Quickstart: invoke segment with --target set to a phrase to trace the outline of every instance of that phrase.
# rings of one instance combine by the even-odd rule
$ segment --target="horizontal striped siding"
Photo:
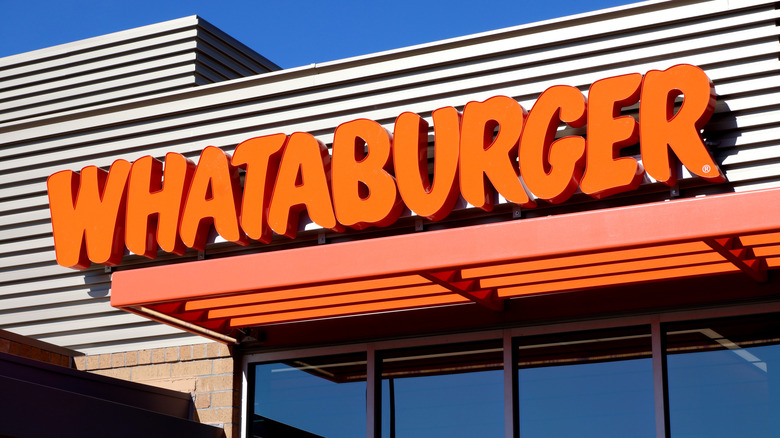
[[[238,142],[258,135],[306,130],[330,145],[336,125],[360,117],[377,120],[390,130],[396,116],[410,110],[429,118],[432,109],[450,105],[461,108],[465,103],[498,95],[510,95],[529,109],[542,90],[556,84],[573,84],[585,92],[592,82],[613,75],[667,68],[680,62],[700,65],[714,81],[719,105],[704,133],[730,182],[716,186],[703,186],[694,181],[682,181],[683,196],[780,186],[780,50],[777,8],[770,1],[748,0],[738,2],[706,1],[651,2],[604,12],[519,27],[383,53],[237,79],[257,71],[265,61],[245,51],[207,23],[193,40],[183,28],[154,37],[167,39],[158,49],[193,43],[197,68],[193,78],[202,86],[183,91],[161,91],[162,95],[120,102],[0,122],[0,268],[0,327],[60,345],[90,352],[119,351],[135,346],[191,341],[181,333],[109,307],[110,274],[100,266],[80,273],[55,265],[45,186],[46,177],[57,171],[91,165],[108,166],[116,159],[134,160],[146,154],[161,158],[166,152],[179,152],[195,159],[208,144],[231,151]],[[218,244],[207,248],[207,254],[220,256],[266,249],[259,243],[248,248]],[[34,87],[54,93],[61,85],[49,85],[49,79],[15,83],[14,87]],[[115,69],[149,71],[155,61],[139,58]],[[163,255],[156,263],[129,256],[123,266],[163,263],[176,257]],[[21,71],[7,60],[0,60],[0,70]],[[668,189],[651,185],[647,190],[668,193]],[[58,68],[57,60],[48,60],[47,69]],[[182,62],[186,51],[170,56]],[[157,49],[134,46],[136,53]],[[84,56],[77,63],[99,62]],[[281,239],[274,247],[283,248],[288,241]],[[229,53],[218,62],[215,53]],[[186,257],[194,259],[197,255],[191,250]],[[227,80],[210,86],[205,82]]]
[[[242,45],[198,17],[192,16],[163,23],[0,59],[0,122],[9,122],[76,110],[200,85],[264,73],[278,69],[275,65]]]

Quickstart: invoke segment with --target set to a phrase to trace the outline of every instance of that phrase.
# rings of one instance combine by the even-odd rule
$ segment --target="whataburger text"
[[[49,176],[48,187],[57,262],[63,266],[84,269],[92,262],[113,266],[121,261],[126,246],[133,253],[154,257],[159,249],[181,255],[187,247],[203,250],[212,225],[224,239],[243,245],[253,240],[269,243],[274,232],[295,239],[301,212],[305,209],[313,222],[333,231],[388,225],[397,220],[405,205],[416,214],[435,221],[448,216],[460,195],[471,205],[489,211],[493,208],[494,190],[510,202],[532,208],[538,199],[556,204],[565,201],[577,190],[598,198],[637,188],[645,172],[657,180],[672,186],[676,180],[674,156],[693,174],[716,183],[725,179],[701,139],[700,131],[714,112],[715,96],[712,82],[700,68],[690,65],[677,65],[662,71],[629,74],[598,80],[590,86],[587,99],[575,86],[553,86],[542,93],[528,113],[516,100],[501,95],[465,105],[462,113],[449,106],[432,112],[435,143],[433,181],[428,179],[428,123],[416,114],[407,112],[397,117],[392,135],[374,120],[360,119],[343,123],[335,129],[332,153],[308,132],[262,136],[240,142],[232,156],[211,145],[203,150],[197,165],[179,154],[168,153],[164,164],[148,155],[132,163],[117,159],[108,172],[92,165],[79,172],[61,171]],[[586,126],[586,136],[569,136],[555,140],[555,132],[561,123],[577,128]],[[632,157],[620,157],[621,148],[640,142],[641,164]],[[621,113],[621,109],[639,103],[639,120]],[[239,167],[246,171],[242,188],[239,176]],[[675,112],[675,100],[681,95],[682,103]]]

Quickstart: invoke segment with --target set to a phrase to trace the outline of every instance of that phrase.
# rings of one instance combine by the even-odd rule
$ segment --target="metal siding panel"
[[[0,261],[0,268],[11,267],[16,267],[35,264],[51,262],[55,257],[54,248],[50,248],[52,249],[49,251],[26,252],[20,254],[4,256]]]
[[[67,317],[72,317],[76,314],[80,317],[110,312],[114,309],[110,307],[108,298],[98,298],[96,299],[86,300],[78,304],[52,305],[32,311],[24,312],[17,312],[13,310],[9,310],[0,311],[0,320],[2,320],[4,326],[8,326],[10,331],[14,331],[12,327],[17,324],[54,319],[61,319]]]
[[[42,320],[34,320],[28,323],[11,326],[8,328],[18,334],[38,338],[57,334],[63,332],[72,332],[88,330],[94,327],[106,328],[144,322],[144,319],[136,315],[121,311],[117,311],[110,314],[99,314],[94,316],[75,319],[63,320],[56,320],[49,322]]]
[[[15,225],[11,227],[6,227],[0,230],[0,241],[11,240],[15,240],[29,236],[42,235],[51,234],[51,224],[48,222],[41,224],[33,224]]]
[[[0,254],[11,254],[20,251],[26,251],[44,248],[53,248],[53,239],[51,235],[42,237],[26,239],[7,243],[0,243]]]
[[[631,65],[607,71],[595,70],[596,60],[589,60],[589,72],[564,80],[559,77],[548,77],[551,71],[559,72],[569,69],[578,69],[582,61],[571,61],[513,71],[490,74],[485,72],[478,78],[445,80],[451,75],[462,74],[466,72],[450,72],[451,67],[430,72],[404,74],[387,83],[387,79],[318,92],[298,93],[288,97],[273,98],[274,91],[279,91],[277,84],[271,84],[267,87],[249,88],[222,96],[221,102],[238,102],[257,99],[258,104],[242,105],[242,112],[247,113],[254,111],[274,112],[268,117],[280,124],[285,121],[317,114],[321,117],[330,111],[341,112],[347,105],[360,115],[360,108],[372,108],[378,100],[389,106],[394,102],[408,101],[411,85],[416,83],[418,79],[423,82],[418,90],[427,93],[417,98],[420,106],[431,103],[421,100],[431,95],[452,93],[453,89],[460,90],[461,95],[448,99],[450,103],[467,99],[483,99],[492,95],[491,89],[522,80],[524,84],[508,90],[514,97],[528,96],[532,98],[549,86],[563,82],[568,82],[574,85],[585,86],[607,74],[616,74],[639,71],[649,68],[660,68],[657,56],[670,52],[670,46],[650,47],[651,52],[644,54],[644,58],[638,56]],[[772,53],[768,50],[776,46],[777,29],[771,25],[772,30],[763,35],[767,39],[765,45],[754,45],[747,49],[736,48],[683,59],[694,64],[732,61]],[[180,123],[198,123],[236,113],[236,108],[225,105],[224,109],[214,108],[204,109],[200,115],[177,117]],[[285,107],[297,106],[307,103],[311,105],[327,99],[338,101],[315,109],[308,105],[295,111],[285,111]],[[40,149],[65,146],[61,140],[39,142],[36,146]],[[330,128],[334,122],[320,119],[323,123],[320,127],[310,126],[302,127],[310,131]],[[384,114],[371,114],[372,118],[394,118],[397,108],[391,108]],[[144,111],[122,114],[124,120],[140,119]],[[88,136],[81,136],[76,139],[68,137],[69,146],[79,142],[94,141]],[[352,102],[344,102],[350,92],[364,95],[362,100],[353,98]],[[615,62],[615,55],[599,55],[606,63]],[[195,105],[185,105],[195,110],[209,100],[199,99]],[[465,89],[479,90],[486,89],[479,94],[465,95]],[[393,94],[385,89],[396,89],[402,85],[406,87]],[[433,78],[438,78],[438,87],[428,82]],[[101,125],[101,120],[90,120],[93,125]],[[255,126],[263,121],[246,120]],[[154,111],[162,116],[169,111],[161,110]],[[676,58],[665,63],[669,64],[682,61]],[[686,50],[696,47],[699,43],[693,42]],[[158,124],[152,123],[147,129],[156,129]],[[730,37],[722,37],[718,42],[729,41]],[[353,115],[345,115],[338,120],[348,119]],[[182,108],[177,102],[169,107]],[[219,130],[219,126],[208,126],[213,130]],[[649,59],[647,63],[642,64],[640,59]],[[168,128],[172,121],[167,121]]]
[[[90,355],[108,353],[149,349],[183,345],[202,344],[207,341],[202,337],[173,329],[166,331],[155,330],[150,332],[143,327],[136,327],[131,331],[131,336],[125,337],[118,337],[115,333],[110,337],[106,336],[93,342],[81,343],[72,343],[71,340],[80,341],[81,337],[47,338],[53,341],[64,342],[72,345],[74,349]],[[159,324],[154,328],[163,326]]]
[[[201,18],[198,23],[203,31],[199,33],[199,38],[216,48],[227,57],[243,65],[247,68],[255,73],[260,73],[273,71],[281,69],[280,67],[223,32]]]
[[[217,62],[201,49],[198,55],[198,72],[208,74],[212,77],[219,78],[214,82],[225,81],[223,80],[234,78],[236,74],[235,71],[231,70],[222,64]]]
[[[190,75],[194,68],[187,62],[187,58],[194,60],[194,55],[186,54],[181,56],[179,61],[174,63],[162,62],[150,62],[138,69],[130,68],[118,70],[109,76],[101,73],[77,77],[59,81],[52,81],[44,85],[15,90],[5,93],[0,99],[0,114],[8,114],[7,119],[12,118],[14,110],[34,106],[39,107],[45,102],[57,101],[66,102],[74,106],[79,105],[79,99],[74,99],[74,94],[83,95],[95,95],[103,97],[103,100],[108,100],[116,97],[109,95],[104,95],[105,91],[112,88],[122,88],[124,98],[131,90],[131,85],[157,78],[161,79],[166,77],[184,75]],[[161,82],[158,86],[157,91],[167,88],[165,84]],[[194,81],[191,76],[187,84],[194,85]],[[2,101],[5,96],[8,100]],[[39,114],[33,111],[34,116]]]
[[[0,60],[0,119],[6,122],[45,114],[71,111],[76,108],[170,91],[184,85],[167,83],[160,79],[166,76],[187,75],[186,86],[197,85],[196,70],[200,69],[196,55],[197,47],[203,45],[203,37],[214,39],[206,29],[199,24],[202,20],[196,17],[182,19],[63,45]],[[228,44],[222,43],[223,51],[214,53],[215,63],[234,64],[235,52],[248,51],[244,59],[263,58],[244,47],[230,49]],[[258,73],[237,63],[238,72],[226,77],[235,78]],[[187,64],[183,72],[165,71],[182,64]],[[128,86],[148,81],[145,87]],[[94,98],[95,90],[100,90],[101,98]],[[59,105],[43,106],[59,100]],[[146,79],[144,73],[155,75]],[[112,93],[105,93],[112,88],[117,89]]]
[[[202,54],[205,55],[205,59],[211,60],[213,62],[219,63],[220,67],[227,72],[226,77],[228,79],[250,76],[257,73],[238,62],[232,59],[223,52],[211,44],[213,42],[202,37],[198,42],[197,50]]]
[[[147,50],[151,47],[161,45],[169,45],[182,38],[182,33],[187,37],[191,38],[195,35],[187,35],[188,31],[194,29],[197,24],[196,16],[184,18],[74,42],[12,56],[0,58],[0,78],[6,78],[28,74],[32,71],[55,70],[74,64],[82,64],[116,56],[122,52],[133,52]]]
[[[86,296],[93,298],[104,297],[109,297],[110,282],[106,282],[105,284],[88,287],[81,285],[64,290],[57,284],[58,289],[52,290],[36,290],[37,294],[15,294],[16,296],[3,297],[3,310],[14,310],[59,304],[75,303],[84,300]]]
[[[485,58],[487,56],[492,54],[494,56],[501,52],[495,48],[505,46],[507,41],[512,41],[513,45],[502,50],[516,50],[520,48],[530,49],[534,47],[533,38],[539,36],[537,34],[523,35],[515,37],[507,38],[498,42],[493,42],[493,46],[486,46],[483,51],[481,45],[474,44],[480,48],[475,50],[476,54],[472,55],[466,51],[472,49],[469,47],[463,48],[459,51],[449,50],[441,50],[433,57],[426,54],[406,57],[417,60],[417,65],[409,67],[419,68],[431,63],[430,60],[435,59],[437,64],[441,64],[454,60],[453,56],[448,53],[453,52],[457,53],[461,63],[471,57]],[[338,72],[343,79],[354,79],[358,77],[365,77],[376,76],[377,65],[371,65],[366,68],[355,68],[349,70],[356,70],[357,76],[351,74],[352,78],[343,78],[343,72]],[[591,24],[581,31],[576,32],[577,35],[588,35],[604,33],[607,31],[599,24]],[[540,32],[540,34],[551,34],[537,44],[549,44],[553,36],[556,40],[560,37],[560,33],[555,30],[544,32]],[[329,67],[328,62],[319,66],[320,73],[317,76],[317,82],[326,86],[323,75]],[[391,72],[405,66],[396,60],[395,65],[387,69],[382,69],[383,72]],[[543,50],[538,52],[547,57],[556,56],[556,50]],[[673,27],[668,31],[670,35],[679,35],[678,31],[683,32],[684,28],[677,29]],[[636,43],[647,39],[640,35],[634,37]],[[618,38],[613,44],[620,44],[622,43]],[[558,56],[563,57],[568,56],[564,53],[560,53]],[[489,66],[480,65],[478,68],[488,68]],[[621,23],[621,20],[610,20]],[[772,19],[770,15],[764,19]],[[585,41],[592,39],[592,37],[588,37]],[[653,35],[649,35],[649,39],[652,39]],[[666,17],[666,21],[669,21],[669,17]],[[402,80],[408,80],[405,76]],[[775,10],[770,10],[773,14]],[[591,33],[586,32],[590,29]],[[609,44],[609,40],[608,42],[602,44]],[[444,54],[448,54],[445,58]]]
[[[6,111],[0,111],[0,116],[7,120],[21,119],[43,113],[54,113],[75,108],[93,106],[101,103],[127,99],[130,96],[140,96],[195,86],[191,66],[183,66],[166,70],[106,81],[96,84],[79,87],[73,87],[72,92],[77,93],[74,97],[69,89],[43,94],[39,97],[46,99],[38,100],[38,96],[32,98],[19,100],[19,107],[10,108]]]
[[[110,58],[96,62],[81,64],[65,68],[51,69],[40,72],[30,67],[31,72],[16,79],[8,79],[0,81],[0,99],[12,98],[16,96],[68,85],[74,83],[98,80],[115,76],[122,76],[132,72],[185,62],[194,62],[194,29],[187,37],[190,41],[179,42],[154,49],[131,53],[117,53]]]
[[[28,193],[25,197],[7,199],[0,198],[0,214],[9,213],[30,208],[40,208],[42,205],[48,207],[48,199],[45,192],[36,195]]]
[[[47,220],[49,217],[48,209],[44,210],[39,209],[35,210],[9,214],[0,214],[0,227],[33,221],[40,220]]]
[[[59,266],[53,261],[47,262],[49,263],[23,266],[16,266],[5,268],[3,273],[0,276],[0,284],[15,282],[22,280],[32,280],[47,277],[61,275],[73,275],[70,269]],[[82,276],[86,274],[81,273]]]
[[[79,273],[79,276],[72,272],[67,275],[44,278],[39,277],[25,282],[11,282],[0,285],[0,296],[18,298],[23,295],[33,295],[37,293],[42,293],[47,294],[52,291],[71,289],[77,289],[82,291],[81,299],[85,299],[87,296],[92,297],[90,292],[95,291],[95,297],[99,297],[105,295],[101,292],[110,286],[110,275],[90,274]],[[1,304],[0,308],[5,309]]]
[[[190,335],[183,335],[181,331],[172,327],[152,322],[138,316],[138,324],[101,329],[94,328],[86,331],[66,332],[54,335],[40,336],[39,340],[57,345],[72,345],[76,349],[84,351],[88,347],[95,348],[105,344],[113,344],[114,351],[128,351],[134,348],[122,346],[123,342],[144,340],[144,338],[157,338],[158,343],[181,343],[182,341],[175,338],[182,338],[188,343],[202,343],[207,342],[201,337],[198,341],[192,342],[194,338]],[[173,337],[175,342],[162,337]]]

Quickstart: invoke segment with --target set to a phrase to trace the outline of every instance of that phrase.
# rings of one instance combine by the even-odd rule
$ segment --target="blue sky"
[[[339,59],[429,42],[636,2],[636,0],[570,0],[548,1],[514,0],[396,0],[392,1],[318,0],[283,1],[279,0],[32,0],[0,0],[0,57],[6,56],[186,16],[197,14],[248,46],[285,68]]]

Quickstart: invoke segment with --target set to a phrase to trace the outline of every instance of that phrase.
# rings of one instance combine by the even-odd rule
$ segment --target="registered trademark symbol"
[[[711,166],[709,165],[703,165],[702,167],[702,171],[705,173],[709,173],[711,170]]]

